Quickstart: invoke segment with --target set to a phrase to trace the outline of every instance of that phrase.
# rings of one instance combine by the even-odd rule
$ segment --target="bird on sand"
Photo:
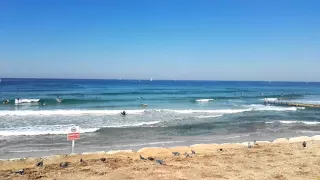
[[[14,172],[21,175],[23,175],[25,172],[25,170],[23,169],[19,170]]]
[[[63,168],[64,168],[68,167],[69,163],[70,162],[62,162],[61,164],[60,162],[60,167]]]
[[[173,152],[171,153],[175,156],[180,156],[180,153],[178,152]]]
[[[186,154],[184,154],[186,158],[191,156],[186,152],[184,153]]]
[[[101,161],[104,162],[106,161],[106,158],[100,158]]]
[[[165,162],[162,160],[156,160],[156,163],[159,165],[165,165]]]
[[[141,155],[140,156],[140,160],[148,160],[145,158]]]
[[[41,167],[43,166],[43,160],[39,162],[36,164],[36,166]]]
[[[305,141],[302,143],[303,147],[307,147],[305,146],[307,145]]]

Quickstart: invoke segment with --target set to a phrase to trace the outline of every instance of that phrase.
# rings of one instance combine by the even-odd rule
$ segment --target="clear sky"
[[[301,81],[320,81],[320,0],[214,0],[113,0],[89,1],[74,0],[0,0],[0,77],[75,78],[111,78],[164,79],[242,80],[278,80]]]

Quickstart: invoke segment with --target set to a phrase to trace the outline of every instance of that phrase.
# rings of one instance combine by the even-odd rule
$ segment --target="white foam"
[[[296,111],[298,109],[306,109],[303,107],[290,107],[274,106],[269,106],[254,104],[248,106],[251,107],[253,111]]]
[[[78,115],[118,115],[124,110],[10,110],[2,110],[4,111],[0,111],[0,116],[39,116],[37,115],[46,116],[59,115],[63,116]],[[251,109],[232,109],[210,110],[196,110],[192,109],[184,110],[162,109],[151,109],[149,110],[125,110],[128,116],[129,115],[134,115],[139,114],[156,112],[159,113],[179,113],[183,114],[202,113],[206,113],[225,114],[239,113],[249,111],[253,110]]]
[[[53,115],[83,115],[87,114],[94,115],[119,115],[122,110],[22,110],[10,111],[4,110],[6,111],[0,111],[0,116],[5,116],[9,115],[14,116],[19,116],[38,115],[48,116]],[[143,110],[127,110],[126,112],[128,115],[133,114],[141,114],[145,111]]]
[[[224,115],[211,115],[207,116],[203,115],[204,116],[196,116],[196,117],[201,119],[210,118],[220,117]]]
[[[294,102],[305,104],[320,104],[320,101],[312,100],[298,100]]]
[[[185,114],[200,113],[204,113],[221,114],[228,114],[239,113],[253,110],[251,109],[229,109],[213,110],[194,110],[190,109],[188,110],[166,110],[168,111],[172,111],[170,112]]]
[[[103,126],[105,127],[114,128],[129,127],[136,127],[148,125],[151,125],[156,124],[161,122],[159,121],[152,121],[150,122],[144,122],[132,124],[125,124],[117,125]]]
[[[268,124],[275,123],[273,122],[278,122],[284,124],[298,124],[298,123],[302,124],[313,125],[320,124],[320,122],[318,122],[312,121],[314,122],[310,121],[271,121],[269,122],[265,122]]]
[[[15,99],[15,104],[31,103],[36,103],[40,101],[40,99]]]
[[[26,136],[45,135],[54,135],[67,134],[68,127],[72,125],[42,125],[40,126],[36,126],[18,127],[14,128],[0,129],[0,136]],[[143,122],[127,124],[115,125],[104,126],[99,128],[81,128],[80,126],[80,133],[88,133],[95,132],[102,128],[115,128],[130,127],[134,127],[145,126],[159,123],[161,121],[153,121],[149,122]]]
[[[266,98],[262,100],[272,102],[274,101],[278,101],[280,99],[276,98]]]
[[[207,102],[214,101],[214,99],[197,99],[196,102]]]
[[[60,128],[55,129],[57,130],[50,130],[39,128],[23,127],[25,128],[19,128],[4,130],[0,130],[0,136],[26,136],[45,135],[54,135],[63,134],[67,134],[67,127],[66,129]],[[85,133],[94,132],[100,129],[98,128],[82,128],[84,129],[80,129],[80,133]]]

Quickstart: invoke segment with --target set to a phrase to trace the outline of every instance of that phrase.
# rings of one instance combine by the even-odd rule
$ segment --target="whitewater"
[[[78,125],[80,129],[81,137],[76,143],[78,147],[77,152],[104,150],[112,150],[122,148],[138,148],[142,146],[155,145],[165,147],[169,146],[184,145],[201,142],[238,141],[245,138],[251,140],[259,136],[259,139],[273,139],[279,137],[291,137],[319,131],[320,125],[320,113],[318,109],[282,106],[264,105],[263,101],[267,98],[271,101],[283,100],[297,102],[320,102],[320,87],[319,83],[259,82],[183,81],[105,80],[67,80],[45,79],[2,79],[0,86],[0,97],[3,102],[0,106],[0,144],[2,148],[0,156],[9,158],[18,156],[49,155],[57,153],[68,153],[70,149],[66,136],[68,127]],[[17,98],[24,99],[23,103],[14,103]],[[35,99],[39,99],[39,102],[29,101]],[[123,111],[127,112],[125,116],[121,115]]]

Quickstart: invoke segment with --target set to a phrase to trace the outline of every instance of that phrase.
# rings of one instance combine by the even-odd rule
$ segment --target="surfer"
[[[63,102],[61,101],[63,100],[59,97],[61,96],[57,96],[56,101],[59,103]]]
[[[143,107],[147,107],[149,105],[145,104],[140,105]]]
[[[121,115],[125,116],[126,114],[126,112],[124,111],[120,113],[122,114]]]
[[[5,100],[4,99],[3,104],[8,104],[9,102],[9,100]]]

